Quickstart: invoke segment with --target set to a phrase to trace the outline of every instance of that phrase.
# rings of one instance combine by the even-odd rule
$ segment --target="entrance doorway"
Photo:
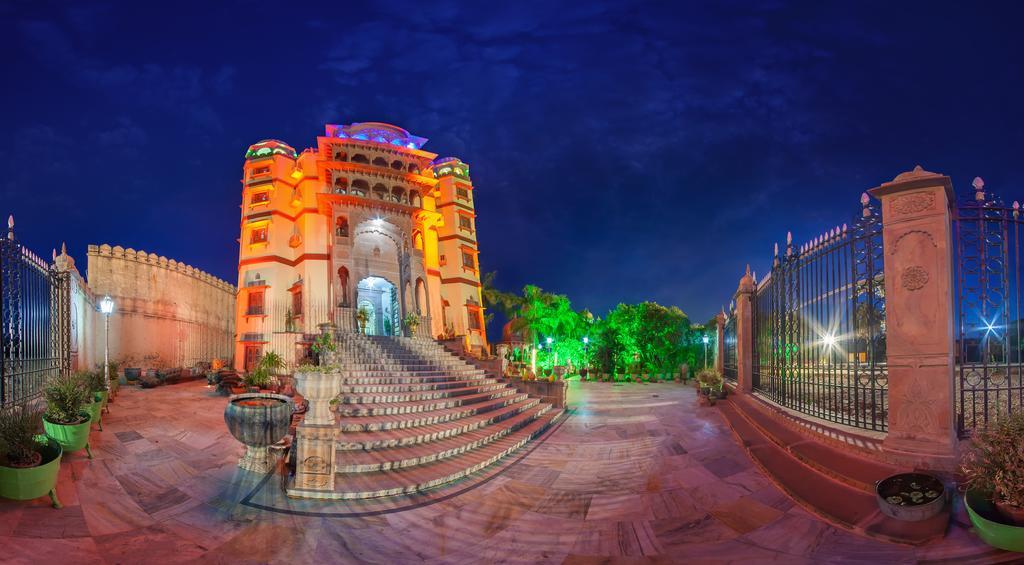
[[[381,277],[375,276],[370,276],[361,280],[357,286],[357,308],[365,309],[369,315],[366,327],[366,334],[371,335],[393,336],[401,334],[400,316],[397,290],[394,284]]]

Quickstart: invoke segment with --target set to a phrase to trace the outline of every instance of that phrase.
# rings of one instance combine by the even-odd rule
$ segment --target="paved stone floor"
[[[675,384],[572,383],[573,414],[526,454],[518,454],[481,477],[419,499],[408,509],[371,505],[344,508],[356,517],[331,516],[340,508],[280,497],[279,482],[243,472],[234,465],[242,449],[226,431],[221,414],[226,398],[212,396],[203,383],[189,383],[149,390],[126,389],[111,406],[103,432],[93,431],[93,461],[78,453],[65,456],[58,493],[66,507],[52,510],[43,499],[26,503],[0,501],[0,563],[160,563],[193,562],[399,563],[418,562],[677,562],[892,563],[942,561],[987,563],[1016,557],[990,550],[962,525],[953,526],[944,541],[920,549],[872,541],[829,526],[796,506],[756,470],[734,441],[716,409],[697,407],[692,387]]]

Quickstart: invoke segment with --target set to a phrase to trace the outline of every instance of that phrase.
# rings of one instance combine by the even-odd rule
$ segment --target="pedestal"
[[[338,427],[334,425],[316,425],[304,423],[297,426],[295,438],[296,471],[294,484],[288,490],[289,496],[315,496],[315,492],[332,492],[334,488],[334,460]]]

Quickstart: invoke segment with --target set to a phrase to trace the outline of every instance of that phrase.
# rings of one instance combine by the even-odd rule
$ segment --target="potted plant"
[[[314,365],[324,365],[329,364],[325,358],[336,351],[336,345],[330,333],[324,333],[319,334],[310,347],[313,357]]]
[[[370,316],[370,311],[364,307],[366,306],[362,306],[357,309],[356,315],[356,319],[359,329],[359,333],[365,334],[366,330],[366,326],[369,320]]]
[[[961,469],[966,487],[965,502],[972,523],[979,536],[992,546],[1009,551],[1024,552],[1024,446],[1024,412],[1017,412],[1008,416],[1004,416],[986,428],[977,431],[971,440],[971,448],[962,460]]]
[[[243,380],[248,388],[248,392],[253,393],[257,393],[268,386],[270,382],[270,375],[266,368],[262,366],[258,366],[246,374]]]
[[[707,399],[707,404],[713,405],[717,399],[725,397],[721,393],[723,386],[723,380],[722,375],[715,370],[711,369],[702,369],[697,376],[697,385],[699,388],[702,405]]]
[[[32,410],[22,406],[10,406],[0,410],[0,497],[16,500],[30,500],[49,494],[52,504],[56,509],[61,507],[55,489],[58,478],[62,449],[58,443],[38,434],[42,431],[42,422],[43,414],[41,410]]]
[[[403,322],[408,332],[408,337],[413,337],[416,335],[416,331],[419,326],[421,322],[420,318],[417,314],[410,312],[403,318]]]
[[[84,409],[92,391],[86,390],[81,380],[73,375],[62,375],[52,380],[44,389],[44,395],[47,405],[43,418],[43,425],[46,436],[57,442],[65,453],[85,449],[91,460],[92,456],[89,446],[90,414]]]
[[[75,373],[75,378],[79,379],[81,386],[87,391],[85,409],[89,414],[91,421],[97,424],[100,431],[102,431],[102,410],[104,409],[108,392],[103,381],[102,373],[86,371],[80,371]]]

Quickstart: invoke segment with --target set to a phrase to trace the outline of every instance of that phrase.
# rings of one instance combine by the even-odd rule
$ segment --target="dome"
[[[245,159],[257,159],[269,157],[273,155],[283,155],[293,159],[297,158],[297,152],[289,145],[281,141],[272,139],[266,139],[250,146],[245,155]]]
[[[453,175],[464,178],[469,178],[469,165],[464,163],[459,159],[455,157],[445,157],[433,160],[431,164],[435,178],[444,176]]]
[[[326,129],[328,137],[332,137],[386,144],[409,149],[420,149],[428,140],[424,138],[410,134],[407,130],[394,125],[380,122],[363,122],[347,125],[328,125]]]

